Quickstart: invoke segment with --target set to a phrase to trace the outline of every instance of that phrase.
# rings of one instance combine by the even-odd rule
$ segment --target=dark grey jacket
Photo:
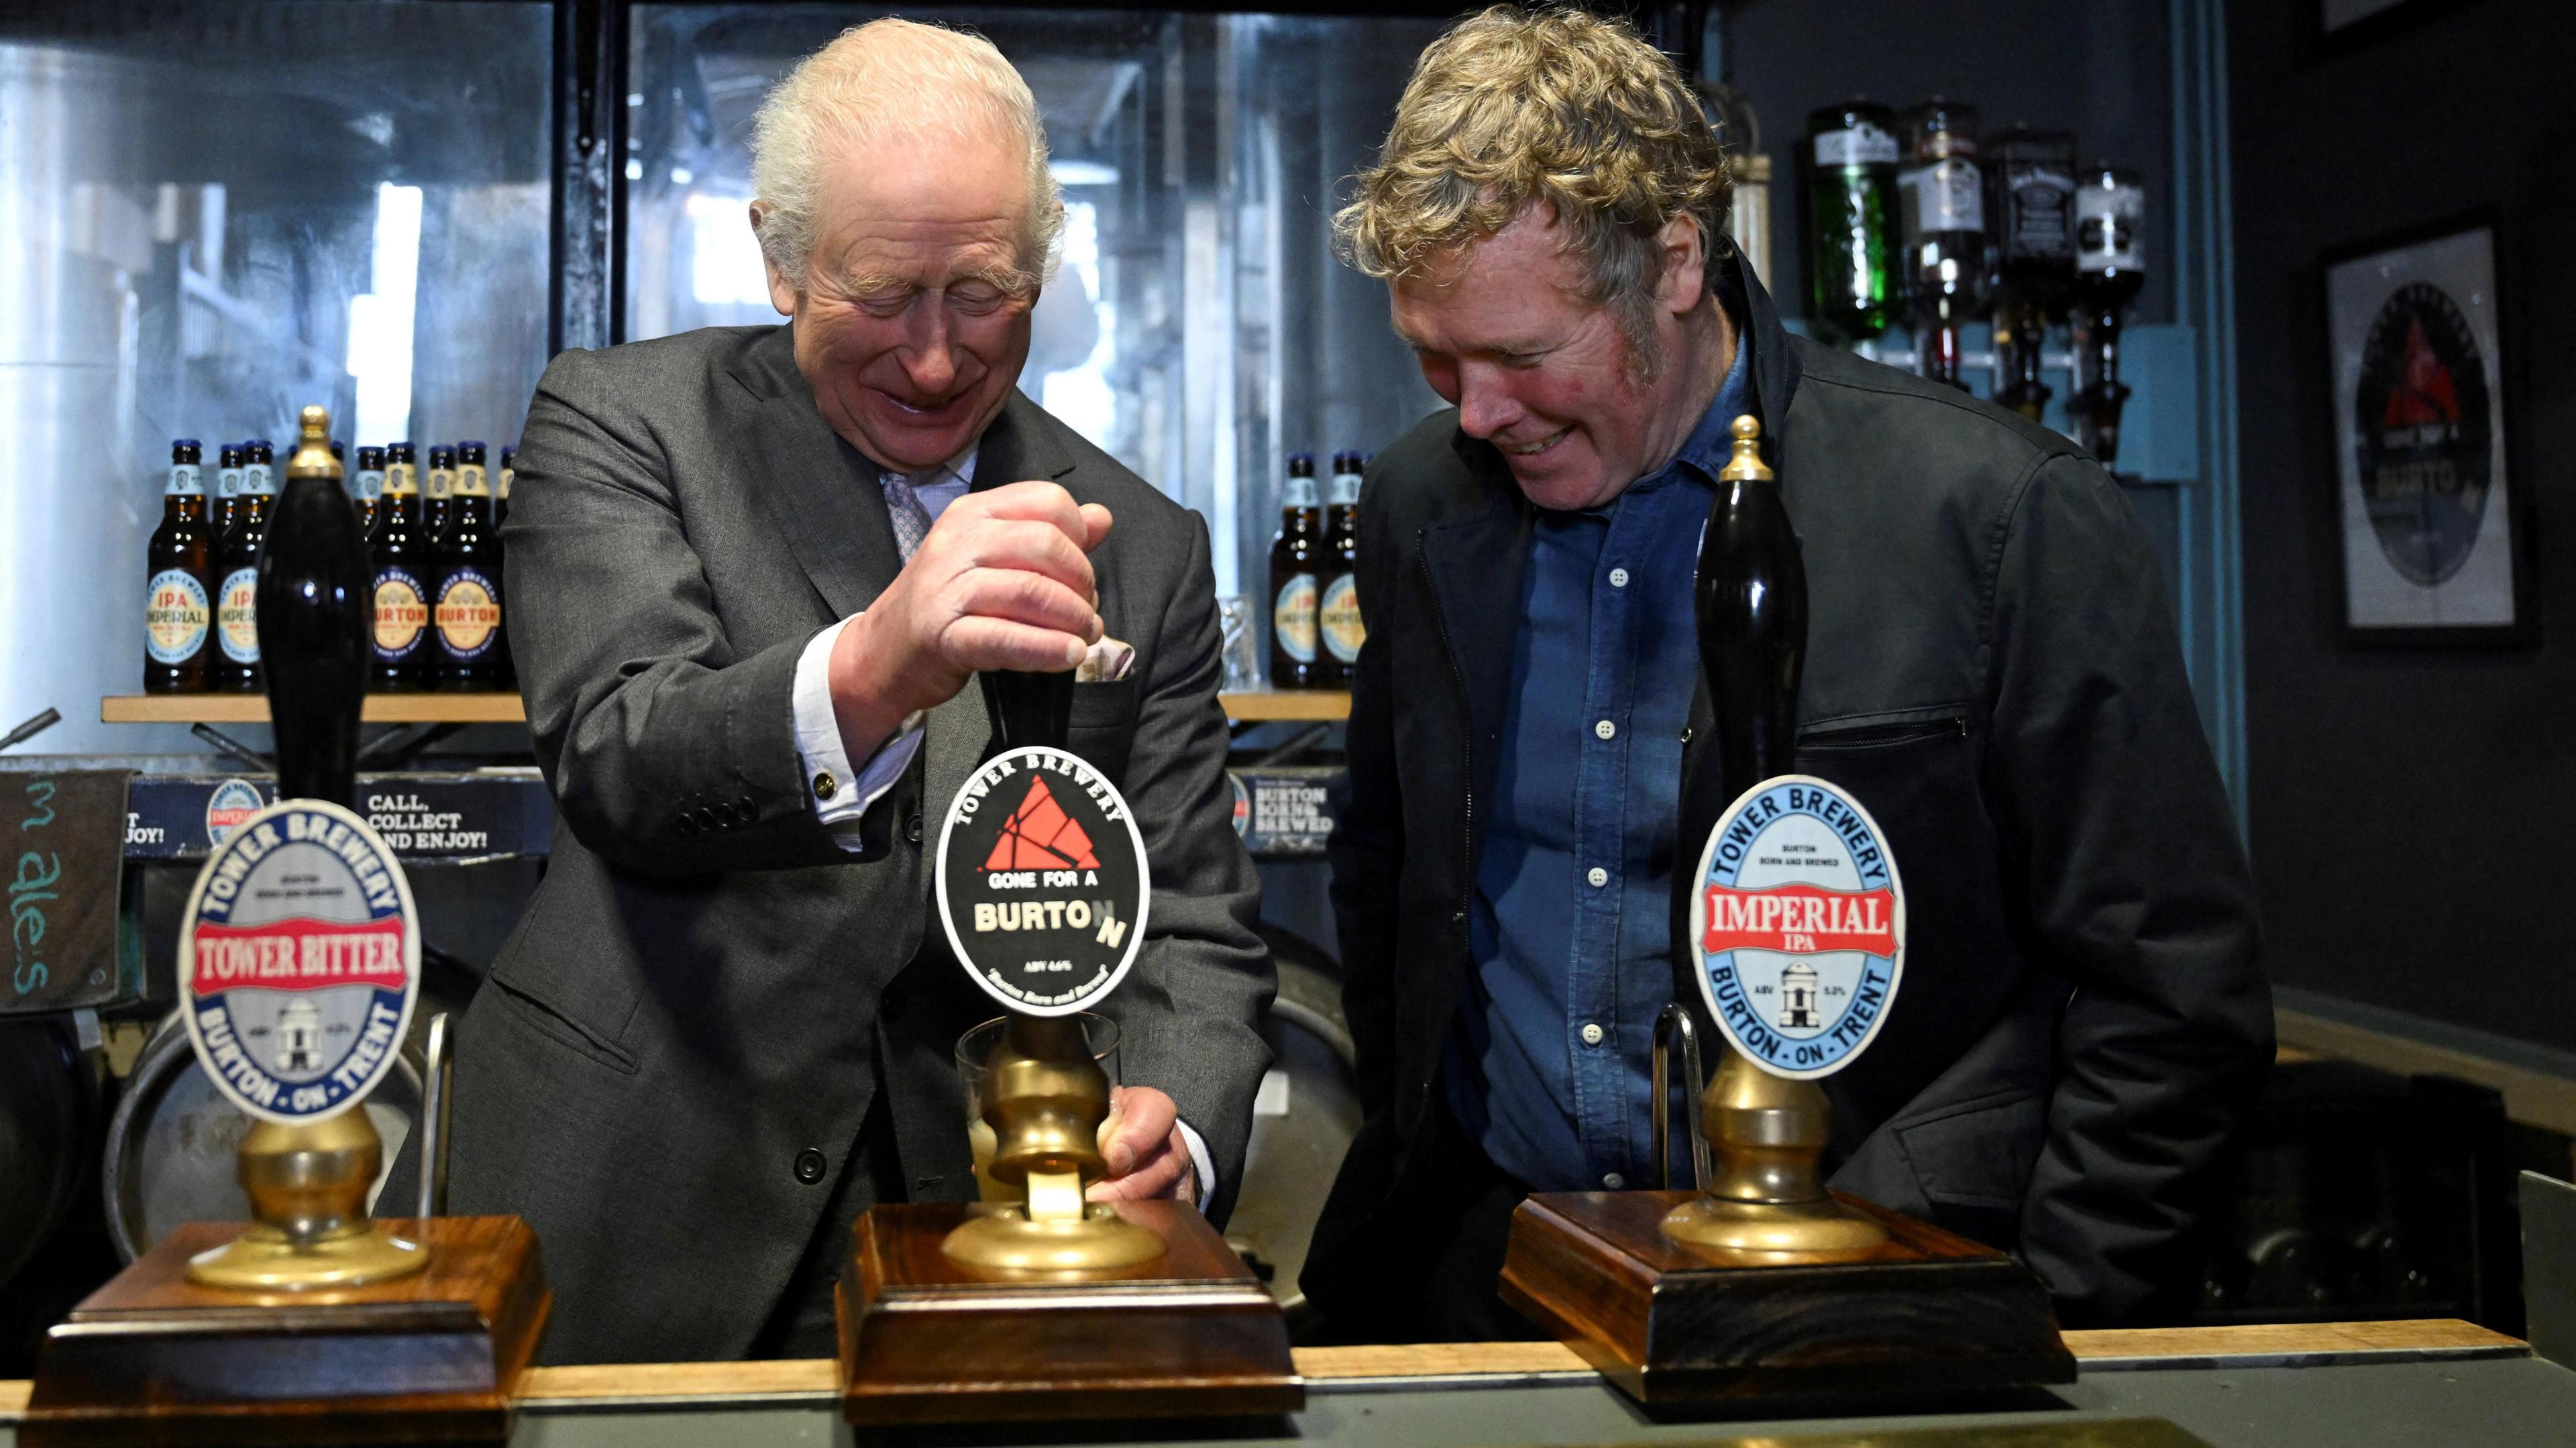
[[[1888,832],[1906,884],[1910,934],[1899,1000],[1869,1053],[1826,1084],[1835,1111],[1834,1185],[2018,1252],[2045,1278],[2069,1321],[2089,1324],[2172,1310],[2199,1286],[2178,1248],[2199,1212],[2210,1166],[2267,1069],[2273,1037],[2250,879],[2186,678],[2163,580],[2115,483],[2062,437],[1962,393],[1786,334],[1758,284],[1730,283],[1728,307],[1741,320],[1769,459],[1802,539],[1812,607],[1797,767],[1850,788]],[[1452,411],[1429,418],[1376,460],[1362,494],[1360,599],[1368,630],[1354,689],[1347,781],[1335,803],[1333,886],[1367,1118],[1319,1227],[1304,1284],[1321,1306],[1365,1318],[1403,1285],[1403,1264],[1373,1259],[1371,1245],[1425,1184],[1407,1179],[1469,963],[1466,913],[1506,700],[1532,512],[1496,452],[1463,436]],[[1692,857],[1724,805],[1704,680],[1685,751],[1680,838]],[[1689,937],[1677,889],[1675,940]]]
[[[793,738],[791,684],[800,649],[819,628],[867,606],[897,575],[900,560],[873,467],[823,423],[783,327],[719,329],[555,359],[538,387],[523,436],[506,536],[508,623],[538,757],[560,810],[552,866],[459,1030],[451,1210],[523,1214],[537,1230],[556,1298],[544,1354],[549,1361],[714,1359],[742,1355],[795,1271],[882,1077],[909,1196],[974,1196],[953,1043],[964,1028],[1000,1013],[957,966],[930,917],[926,837],[989,737],[977,687],[931,715],[929,738],[904,779],[865,818],[866,853],[851,855],[815,821]],[[1126,680],[1076,686],[1072,746],[1120,781],[1144,834],[1154,878],[1145,949],[1106,1010],[1124,1024],[1124,1079],[1166,1089],[1215,1155],[1220,1222],[1238,1177],[1266,1050],[1254,1026],[1272,991],[1267,957],[1251,930],[1258,883],[1230,821],[1214,598],[1205,525],[1015,392],[980,444],[976,486],[1049,478],[1115,514],[1115,530],[1093,557],[1107,631],[1138,653]]]

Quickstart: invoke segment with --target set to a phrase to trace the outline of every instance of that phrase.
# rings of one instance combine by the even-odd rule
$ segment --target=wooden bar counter
[[[1559,1344],[1515,1344],[1299,1349],[1295,1360],[1308,1385],[1308,1408],[1291,1418],[1238,1424],[1038,1425],[854,1436],[839,1417],[833,1365],[827,1360],[538,1368],[523,1375],[511,1443],[539,1448],[741,1448],[771,1444],[1314,1443],[1433,1448],[1638,1444],[1922,1445],[1969,1444],[2176,1448],[2198,1441],[2220,1448],[2410,1448],[2438,1444],[2514,1445],[2576,1442],[2576,1374],[2531,1354],[2523,1343],[2457,1320],[2066,1333],[2082,1371],[2078,1382],[2018,1401],[1872,1418],[1658,1422],[1648,1419]],[[29,1385],[0,1381],[0,1448],[13,1448]]]

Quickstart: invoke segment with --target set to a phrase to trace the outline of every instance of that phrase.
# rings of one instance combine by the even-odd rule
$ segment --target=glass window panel
[[[259,435],[290,444],[299,407],[321,402],[349,441],[513,439],[546,356],[552,10],[546,3],[13,0],[0,22],[0,354],[0,619],[29,647],[0,651],[0,727],[53,705],[66,720],[33,746],[52,752],[193,750],[184,729],[98,725],[96,698],[140,689],[144,560],[174,435],[201,438],[210,481],[218,444]]]
[[[1384,288],[1332,260],[1327,216],[1343,180],[1371,157],[1414,59],[1442,25],[1437,19],[1184,15],[1148,11],[995,8],[939,11],[939,19],[988,35],[1030,82],[1068,209],[1062,264],[1040,301],[1021,389],[1150,481],[1211,519],[1219,593],[1259,593],[1287,454],[1377,449],[1439,404],[1387,327]],[[750,120],[768,89],[799,59],[883,7],[639,6],[632,15],[623,335],[641,339],[704,326],[775,323],[748,222]]]

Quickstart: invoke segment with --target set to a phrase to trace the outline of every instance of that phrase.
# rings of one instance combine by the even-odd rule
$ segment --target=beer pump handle
[[[364,538],[342,483],[343,466],[330,454],[328,410],[313,405],[302,409],[299,439],[258,560],[255,621],[274,731],[279,798],[315,798],[354,808],[360,715],[366,691],[371,609]]]
[[[993,754],[1030,746],[1066,747],[1068,740],[1075,673],[1069,670],[1043,673],[1022,671],[989,671],[979,674],[994,730]]]
[[[1761,422],[1749,413],[1731,424],[1733,456],[1719,475],[1717,493],[1704,530],[1693,595],[1700,657],[1715,719],[1723,785],[1730,800],[1764,779],[1793,771],[1799,692],[1807,630],[1807,592],[1800,544],[1773,476],[1759,455]]]

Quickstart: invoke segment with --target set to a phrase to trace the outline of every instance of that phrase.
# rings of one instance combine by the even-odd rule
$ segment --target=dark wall
[[[2576,921],[2576,561],[2564,552],[2576,431],[2576,257],[2576,179],[2567,162],[2576,114],[2576,27],[2563,0],[2484,0],[2450,7],[2343,53],[2325,54],[2304,22],[2316,3],[2249,3],[2230,5],[2251,842],[2275,980],[2551,1045],[2576,1048],[2576,978],[2566,945]],[[2498,207],[2511,481],[2533,493],[2541,627],[2537,647],[2496,652],[2364,650],[2341,643],[2319,251],[2486,206]]]

